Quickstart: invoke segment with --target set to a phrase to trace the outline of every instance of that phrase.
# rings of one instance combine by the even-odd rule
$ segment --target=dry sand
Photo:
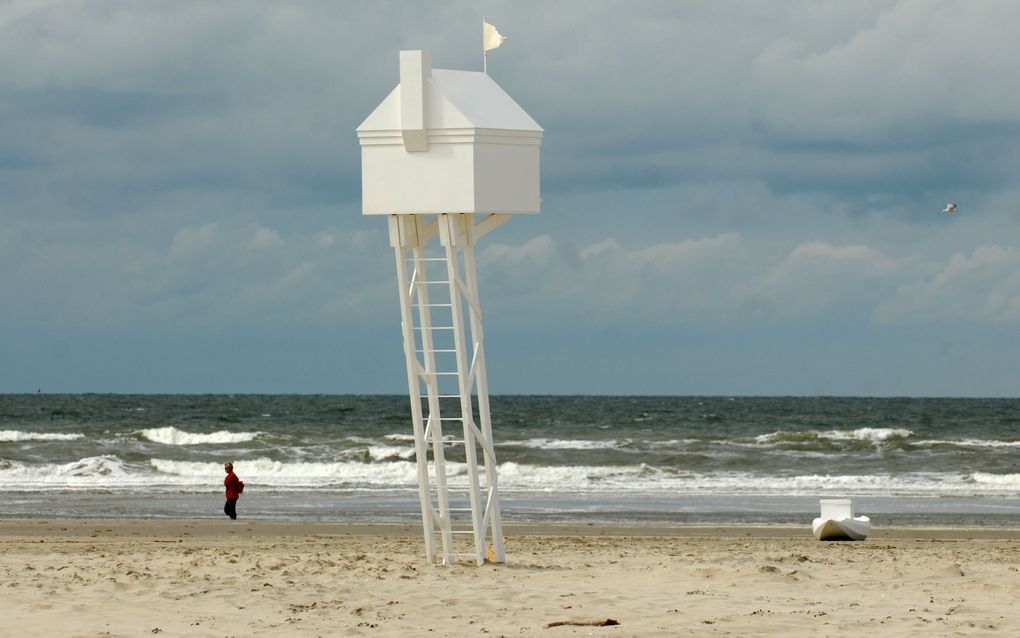
[[[0,521],[0,635],[5,636],[330,636],[746,636],[1020,636],[1020,532],[1010,529],[876,530],[871,539],[858,543],[818,543],[805,527],[507,527],[508,565],[433,566],[425,562],[419,527],[254,521],[146,521],[53,519]],[[617,619],[618,626],[546,625],[555,621]]]

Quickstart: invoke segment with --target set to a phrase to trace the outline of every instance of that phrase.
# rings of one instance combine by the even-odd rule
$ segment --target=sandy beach
[[[887,636],[1020,634],[1020,619],[1014,607],[1020,588],[1020,532],[1013,529],[878,529],[866,542],[818,543],[805,527],[605,527],[596,525],[507,528],[508,564],[434,566],[425,562],[418,526],[272,522],[268,521],[53,519],[0,521],[0,636],[113,636],[165,635],[176,636],[496,636],[847,635],[858,633]],[[608,620],[620,623],[606,626],[552,623]]]

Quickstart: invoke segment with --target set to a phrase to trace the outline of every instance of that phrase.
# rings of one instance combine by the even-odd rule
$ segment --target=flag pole
[[[485,27],[486,19],[483,15],[483,73],[487,74],[487,51],[485,47]]]

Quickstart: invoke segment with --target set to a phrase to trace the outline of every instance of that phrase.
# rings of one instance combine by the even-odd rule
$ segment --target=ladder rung
[[[439,507],[435,507],[436,510],[442,512],[469,512],[473,509],[469,507],[463,508],[446,508],[445,510]]]
[[[462,421],[464,417],[440,417],[439,421]]]
[[[448,556],[455,557],[462,557],[477,558],[478,556],[477,554],[473,553],[452,553]]]
[[[447,280],[421,280],[411,282],[411,285],[447,285],[451,282]]]
[[[452,307],[452,304],[446,304],[434,303],[424,304],[414,303],[412,307],[419,308],[423,307],[436,308],[445,308]]]
[[[405,259],[410,262],[417,261],[435,262],[433,261],[446,261],[445,257],[410,257]]]
[[[453,353],[457,351],[454,349],[433,349],[429,350],[421,349],[416,349],[415,352],[418,353]]]
[[[451,325],[450,327],[442,326],[438,327],[434,326],[429,328],[429,330],[452,330],[454,329]],[[425,328],[417,326],[416,326],[415,325],[414,330],[422,331]]]

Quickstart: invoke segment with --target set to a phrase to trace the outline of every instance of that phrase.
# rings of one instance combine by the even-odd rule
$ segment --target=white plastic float
[[[861,541],[869,535],[871,524],[869,517],[865,516],[853,516],[851,499],[820,499],[820,516],[812,521],[812,530],[816,539],[820,541],[831,541],[842,540]]]

